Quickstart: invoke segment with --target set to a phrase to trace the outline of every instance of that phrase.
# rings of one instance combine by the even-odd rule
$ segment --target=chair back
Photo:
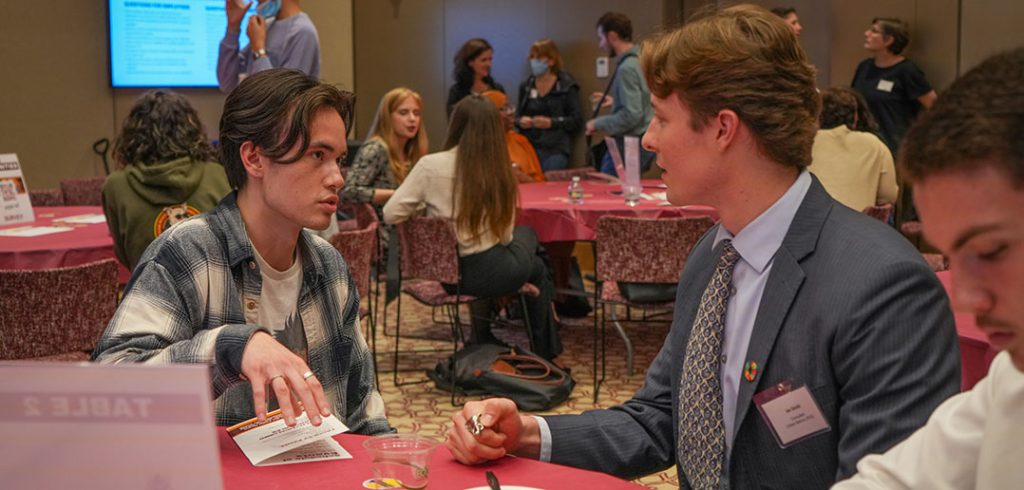
[[[32,206],[64,206],[64,197],[62,191],[59,189],[36,189],[34,190],[29,190],[29,196]]]
[[[367,227],[355,230],[339,231],[330,238],[330,242],[340,253],[348,266],[355,281],[358,294],[362,301],[366,301],[369,297],[371,264],[375,249],[378,225],[374,222]]]
[[[64,198],[64,205],[69,206],[102,206],[102,187],[107,177],[99,177],[93,177],[77,179],[65,179],[61,181],[60,185]]]
[[[923,253],[923,257],[932,269],[933,271],[938,272],[944,271],[949,269],[949,263],[947,258],[941,254],[927,253]]]
[[[116,310],[118,291],[118,269],[116,260],[106,259],[96,262],[72,267],[37,270],[0,270],[0,359],[21,359],[91,351]]]
[[[400,246],[401,270],[403,278],[416,278],[430,280],[448,284],[459,284],[458,259],[458,243],[454,226],[448,219],[436,217],[416,217],[397,225]]]
[[[598,281],[605,281],[676,284],[691,249],[713,224],[712,220],[706,217],[694,218],[676,218],[656,219],[604,216],[598,220],[596,234],[596,276]]]
[[[890,203],[886,203],[881,205],[865,207],[862,211],[862,213],[875,218],[885,223],[888,223],[893,213],[893,205]]]

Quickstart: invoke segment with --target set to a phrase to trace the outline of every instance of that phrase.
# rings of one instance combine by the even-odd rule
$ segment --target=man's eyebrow
[[[312,141],[309,145],[309,149],[325,149],[329,151],[334,151],[335,149],[333,145],[325,141]]]
[[[981,225],[976,225],[969,228],[959,235],[953,244],[952,251],[957,251],[965,245],[968,241],[981,234],[996,230],[1001,227],[997,224],[983,224]]]

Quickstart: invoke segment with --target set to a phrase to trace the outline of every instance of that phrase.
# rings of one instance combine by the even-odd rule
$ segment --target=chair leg
[[[634,373],[634,349],[631,341],[625,331],[618,318],[614,306],[611,310],[611,315],[612,323],[620,337],[622,338],[626,346],[627,362],[627,375],[631,377]],[[627,305],[627,316],[628,314],[628,307]]]
[[[393,363],[393,382],[396,387],[400,386],[398,380],[398,367],[400,344],[401,305],[401,295],[400,293],[397,299],[396,311],[395,334],[395,345]],[[386,332],[386,325],[385,330]]]
[[[535,352],[535,341],[534,334],[525,297],[523,294],[519,294],[520,305],[522,309],[522,314],[527,335],[529,348],[531,352]]]

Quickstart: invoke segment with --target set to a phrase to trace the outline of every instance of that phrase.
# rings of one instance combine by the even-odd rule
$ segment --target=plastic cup
[[[372,459],[372,469],[375,482],[383,488],[394,488],[396,484],[402,489],[425,489],[428,483],[429,471],[429,463],[433,452],[439,443],[432,439],[415,434],[386,434],[368,438],[363,444]]]
[[[624,200],[627,205],[631,207],[636,207],[641,197],[642,190],[642,186],[638,184],[625,184],[622,186],[623,192]]]

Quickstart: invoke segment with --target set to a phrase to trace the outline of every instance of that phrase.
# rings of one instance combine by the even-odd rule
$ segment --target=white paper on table
[[[296,424],[293,428],[286,425],[280,409],[268,414],[268,420],[261,425],[254,418],[227,429],[228,433],[254,466],[264,466],[339,459],[348,459],[352,456],[330,437],[350,430],[342,422],[333,415],[323,417],[320,427],[313,426],[304,412],[296,420]]]
[[[54,222],[63,222],[77,224],[92,224],[105,223],[106,221],[105,215],[101,214],[97,214],[88,214],[78,215],[55,219]]]
[[[28,227],[21,227],[4,230],[0,230],[0,236],[15,237],[33,237],[46,235],[70,231],[75,229],[71,227],[53,226],[32,226]]]
[[[651,198],[657,200],[663,201],[667,201],[667,192],[663,191],[659,192],[654,192],[650,193]]]

